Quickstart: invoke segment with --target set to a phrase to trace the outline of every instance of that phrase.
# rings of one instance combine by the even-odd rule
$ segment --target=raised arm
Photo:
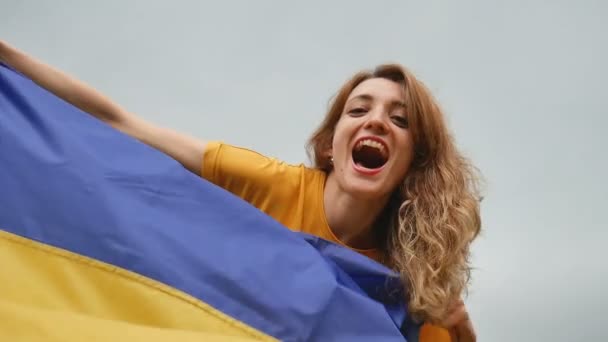
[[[113,127],[172,157],[193,173],[200,175],[202,166],[203,153],[205,148],[205,142],[169,129],[157,126],[129,112],[107,97],[93,88],[61,71],[46,64],[36,59],[0,40],[0,60],[20,72],[45,89],[82,110],[107,123]]]

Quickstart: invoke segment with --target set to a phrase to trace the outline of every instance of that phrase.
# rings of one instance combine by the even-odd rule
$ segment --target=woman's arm
[[[36,59],[0,40],[0,60],[20,72],[45,89],[82,110],[107,123],[119,130],[167,154],[179,162],[186,168],[195,174],[200,175],[204,151],[206,143],[183,134],[150,123],[129,112],[93,88],[59,70],[48,65]]]

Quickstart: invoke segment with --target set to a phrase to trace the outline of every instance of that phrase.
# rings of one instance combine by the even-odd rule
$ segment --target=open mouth
[[[352,152],[352,156],[354,163],[358,166],[370,169],[377,169],[382,167],[388,160],[388,149],[383,143],[372,139],[361,139],[356,144]]]

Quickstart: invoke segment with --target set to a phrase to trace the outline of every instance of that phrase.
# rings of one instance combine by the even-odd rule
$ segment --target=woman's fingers
[[[470,319],[466,319],[457,324],[456,328],[458,339],[453,342],[476,342],[476,334],[474,328]]]
[[[452,328],[461,321],[469,319],[467,311],[463,301],[458,299],[453,305],[448,312],[448,314],[442,322],[443,327]]]
[[[476,334],[472,323],[463,301],[459,300],[454,302],[446,317],[442,322],[442,325],[447,328],[450,334],[452,342],[476,342]]]

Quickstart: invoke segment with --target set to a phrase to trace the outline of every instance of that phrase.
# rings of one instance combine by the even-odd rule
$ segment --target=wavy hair
[[[409,127],[414,140],[414,158],[405,178],[393,194],[392,199],[378,221],[384,224],[383,231],[378,233],[385,256],[383,262],[400,274],[406,290],[409,311],[416,319],[432,322],[439,322],[444,318],[450,304],[465,292],[470,276],[469,246],[481,230],[477,171],[458,150],[445,122],[443,113],[428,89],[404,67],[393,63],[377,66],[374,70],[358,72],[342,86],[331,102],[326,116],[309,140],[307,146],[308,153],[315,167],[329,173],[332,169],[329,153],[335,127],[342,114],[346,101],[352,90],[365,80],[372,78],[385,78],[401,84],[404,90]]]

